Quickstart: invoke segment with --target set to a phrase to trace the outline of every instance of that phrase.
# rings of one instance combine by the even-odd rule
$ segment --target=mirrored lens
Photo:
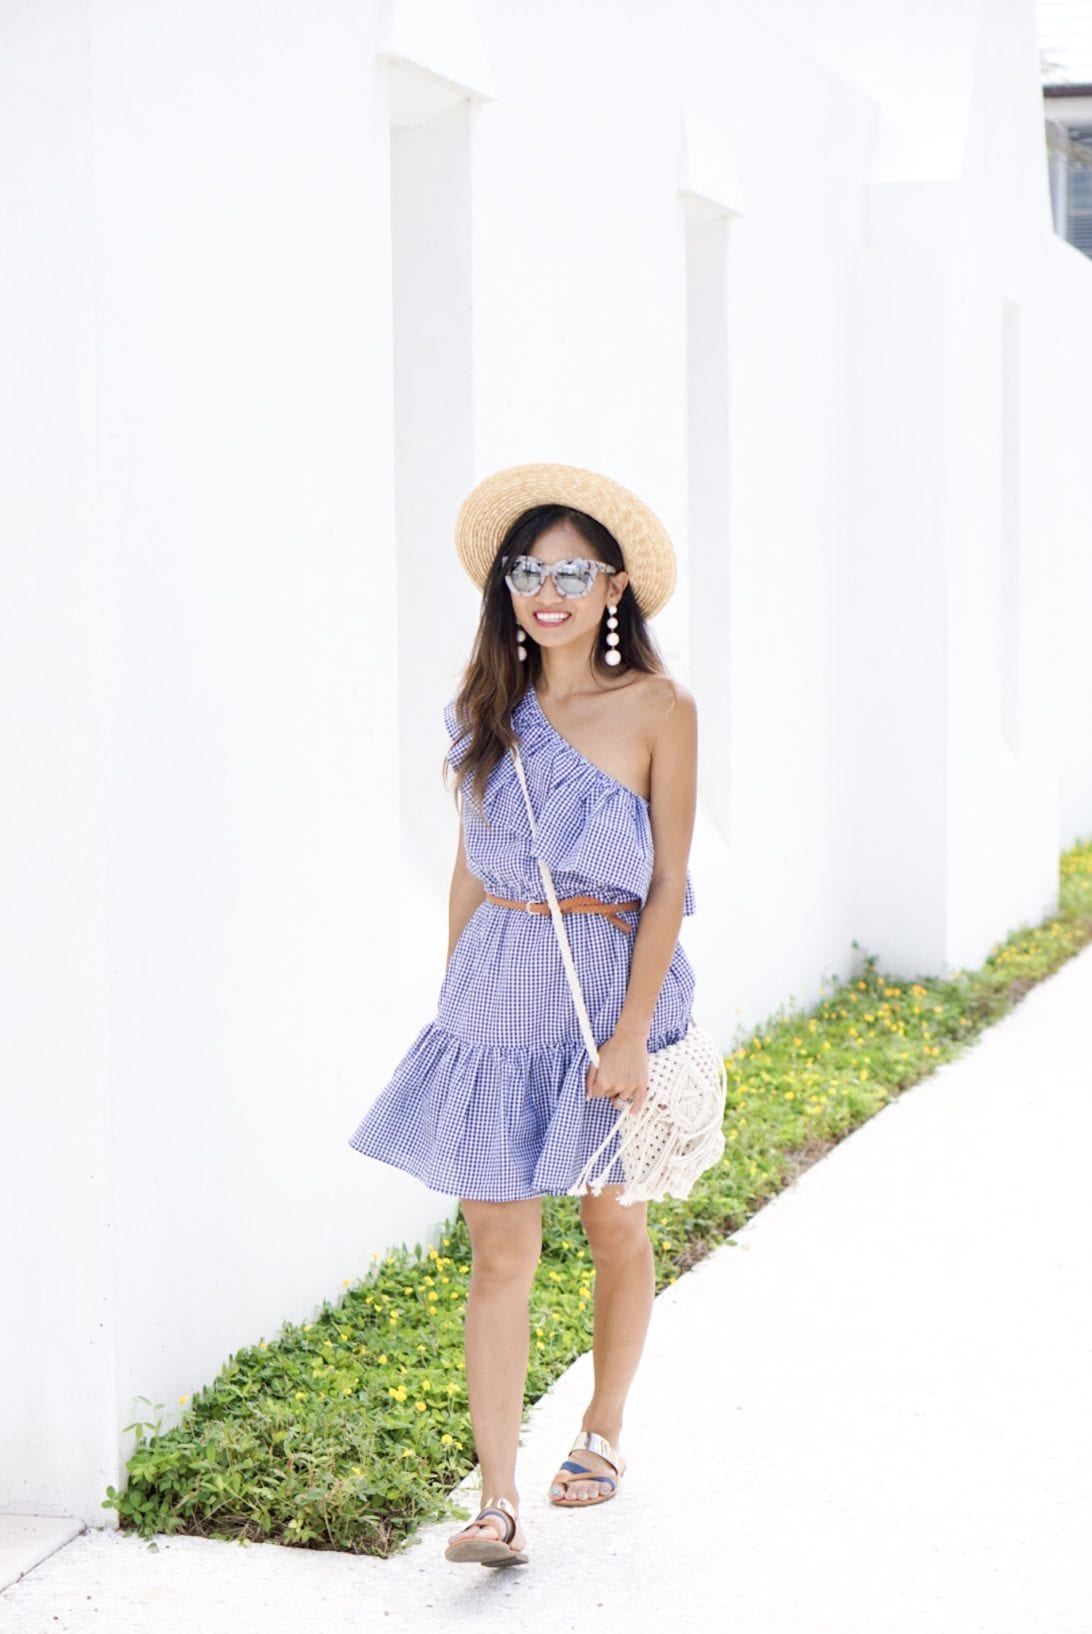
[[[527,594],[537,590],[543,582],[542,566],[536,559],[518,556],[513,562],[507,577],[512,587],[519,593]]]
[[[595,576],[594,569],[582,562],[560,563],[553,570],[552,576],[556,588],[563,597],[574,597],[586,594]]]

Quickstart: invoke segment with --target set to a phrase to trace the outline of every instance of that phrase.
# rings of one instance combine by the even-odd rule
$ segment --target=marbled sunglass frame
[[[522,555],[503,559],[507,567],[505,583],[514,594],[527,597],[536,594],[548,577],[552,580],[556,593],[564,599],[581,599],[589,594],[599,573],[614,575],[618,569],[601,561],[581,558],[569,558],[547,564],[534,557]],[[531,579],[529,583],[515,583],[515,576]],[[568,585],[562,583],[563,578],[568,580]]]

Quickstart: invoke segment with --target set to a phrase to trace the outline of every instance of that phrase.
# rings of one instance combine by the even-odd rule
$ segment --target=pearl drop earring
[[[621,663],[620,638],[617,633],[618,620],[615,608],[613,605],[607,607],[607,627],[605,661],[608,665],[615,666]]]
[[[526,635],[522,625],[517,622],[517,657],[520,662],[527,660],[527,651],[525,643]]]

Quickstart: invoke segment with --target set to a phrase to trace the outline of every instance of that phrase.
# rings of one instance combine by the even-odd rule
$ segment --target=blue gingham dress
[[[435,1018],[424,1026],[348,1142],[356,1151],[408,1171],[438,1192],[471,1200],[510,1201],[567,1192],[618,1116],[608,1097],[585,1098],[585,1077],[589,1061],[550,915],[530,914],[482,900],[467,923],[447,963]],[[490,775],[485,794],[486,825],[469,799],[462,804],[467,862],[489,892],[518,900],[545,900],[535,853],[546,858],[559,898],[587,893],[611,902],[646,899],[652,873],[653,845],[648,802],[584,757],[551,727],[530,685],[515,706],[512,716],[539,832],[534,840],[512,756],[507,754]],[[634,938],[597,914],[565,913],[564,920],[596,1043],[609,1039],[624,999]],[[652,1051],[683,1037],[690,1023],[695,974],[678,942],[653,1014],[648,1046]],[[443,711],[457,768],[465,751],[451,700]],[[688,873],[683,913],[694,912],[693,887]],[[621,1164],[613,1163],[608,1181],[622,1183]],[[638,911],[623,915],[636,931]]]

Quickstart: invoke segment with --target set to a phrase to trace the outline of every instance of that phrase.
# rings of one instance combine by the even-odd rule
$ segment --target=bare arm
[[[654,1010],[673,956],[683,916],[688,861],[696,810],[697,752],[697,713],[692,695],[676,683],[676,702],[659,726],[653,743],[650,810],[654,849],[653,873],[635,937],[625,998],[612,1037],[601,1047],[599,1069],[590,1068],[588,1083],[592,1095],[633,1096],[636,1111],[643,1102],[648,1070],[647,1045]]]
[[[457,851],[449,893],[449,939],[447,957],[449,963],[458,940],[474,912],[484,899],[485,885],[470,869],[466,861],[464,829],[461,810]]]

